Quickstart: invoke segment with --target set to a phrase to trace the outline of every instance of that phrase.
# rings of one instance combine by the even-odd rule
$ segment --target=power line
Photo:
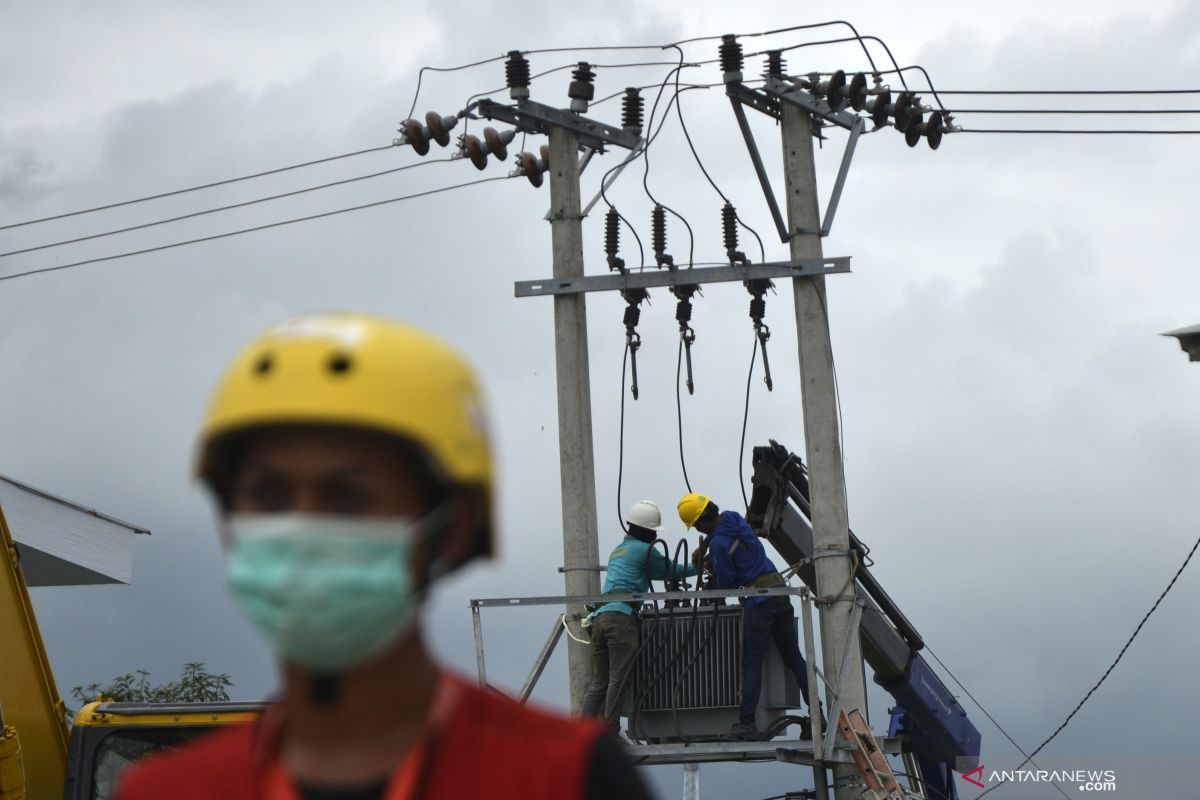
[[[877,71],[877,67],[867,47],[863,37],[859,33],[855,26],[846,20],[834,20],[825,22],[791,26],[749,35],[758,36],[770,35],[794,31],[839,25],[847,27],[851,30],[861,46],[864,54],[873,71]]]
[[[664,90],[672,75],[678,80],[678,74],[684,67],[682,50],[680,50],[680,62],[670,62],[674,67],[657,86],[659,89],[645,129],[649,134],[639,151],[634,154],[632,158],[617,164],[604,173],[600,182],[600,194],[605,203],[631,231],[638,245],[641,267],[645,268],[645,256],[641,240],[632,224],[616,210],[614,204],[607,198],[608,178],[614,172],[627,166],[638,158],[648,159],[648,154],[650,147],[662,129],[671,105],[678,97],[681,90],[677,88],[661,119],[657,130],[653,129],[655,112]],[[644,177],[643,186],[652,201],[656,202],[646,186]],[[671,214],[683,219],[679,214],[672,210]],[[683,220],[691,234],[691,228],[687,221]]]
[[[1200,109],[1083,109],[1079,108],[1071,109],[1056,108],[1042,109],[1009,109],[955,108],[947,110],[954,114],[1082,114],[1105,115],[1138,114],[1166,115],[1173,114],[1200,114]]]
[[[1200,94],[1200,89],[1057,89],[1051,90],[1039,89],[1035,90],[1023,89],[1000,89],[968,90],[956,89],[954,90],[941,90],[939,94],[952,95],[1162,95],[1185,94]]]
[[[643,190],[651,202],[661,206],[684,224],[689,236],[689,247],[688,264],[690,269],[694,260],[694,232],[688,220],[681,214],[672,208],[659,202],[651,192],[648,185],[648,178],[650,166],[649,155],[649,146],[661,131],[669,115],[671,103],[675,102],[683,89],[677,88],[675,93],[665,109],[658,130],[647,144],[643,157]],[[661,90],[651,110],[650,119],[652,124],[661,94]]]
[[[423,75],[427,71],[442,72],[453,72],[486,64],[501,60],[507,57],[506,55],[501,55],[478,61],[451,67],[435,67],[426,65],[421,67],[418,72],[418,77],[411,106],[406,119],[411,118],[418,101],[423,79]]]
[[[679,121],[690,151],[702,173],[712,187],[725,203],[731,204],[728,198],[715,182],[701,160],[692,140],[682,113],[682,104],[679,98],[678,84],[675,99],[675,107]],[[761,239],[756,230],[744,222],[735,211],[735,217],[738,223],[755,237],[760,247],[761,260],[765,261],[765,248]],[[675,76],[678,83],[678,72]]]
[[[880,44],[888,54],[889,59],[895,68],[886,72],[880,71],[872,65],[872,73],[885,74],[893,73],[898,75],[905,90],[909,89],[902,72],[911,69],[922,69],[918,67],[900,67],[892,54],[890,49],[882,39],[874,36],[855,36],[801,43],[778,49],[784,52],[809,47],[824,46],[857,41],[861,43],[865,40],[872,40]]]
[[[1006,129],[995,129],[962,127],[957,133],[996,134],[1025,134],[1048,135],[1195,135],[1200,134],[1200,129]]]
[[[617,516],[618,521],[625,533],[629,532],[624,519],[621,503],[621,496],[623,476],[624,439],[625,419],[625,395],[628,357],[630,352],[630,343],[627,338],[623,352],[620,397],[619,435],[619,450],[616,498]]]
[[[103,205],[0,226],[1,231],[80,215],[168,197],[280,173],[297,169],[380,151],[392,149],[395,145],[390,144],[341,154],[222,180]]]
[[[194,244],[217,240],[264,230],[390,204],[493,181],[510,179],[508,175],[481,179],[387,199],[252,227],[128,252],[78,261],[70,263],[46,267],[0,276],[0,281],[73,268],[171,249]]]
[[[1171,580],[1139,623],[1116,657],[1096,683],[1088,691],[1083,698],[1068,715],[1064,721],[1017,767],[1017,771],[1031,760],[1065,728],[1096,690],[1101,686],[1117,665],[1149,619],[1175,584],[1192,559],[1200,545],[1200,538],[1198,538]],[[1006,782],[1002,781],[982,792],[978,797],[982,797]]]
[[[946,665],[930,647],[926,641],[924,650],[929,653],[942,669],[959,687],[983,713],[1021,755],[1026,756],[1028,762],[1033,764],[1035,768],[1041,769],[1003,727]],[[1052,782],[1061,794],[1071,800],[1057,782]]]
[[[680,385],[684,344],[681,337],[677,358],[677,366],[675,392],[676,398],[679,452],[681,467],[686,488],[690,494],[692,490],[687,470],[684,454],[682,412]],[[622,391],[622,402],[624,393]]]
[[[749,509],[749,499],[745,488],[744,471],[744,455],[753,372],[759,347],[759,340],[757,332],[754,337],[754,344],[747,377],[743,421],[739,451],[738,467],[739,477],[739,486],[741,490],[745,507]]]
[[[428,164],[450,162],[453,158],[443,158],[424,161],[356,177],[349,178],[269,196],[227,205],[202,210],[181,215],[117,229],[0,253],[0,258],[21,254],[107,237],[234,209],[240,208],[315,191],[413,169]]]

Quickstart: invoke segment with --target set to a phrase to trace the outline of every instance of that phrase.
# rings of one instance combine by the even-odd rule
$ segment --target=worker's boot
[[[761,734],[753,722],[747,723],[737,722],[733,724],[728,732],[720,737],[723,741],[757,741],[761,739]]]
[[[813,737],[811,716],[801,717],[800,727],[801,729],[799,738],[803,740],[811,740]],[[820,703],[818,706],[822,736],[824,736],[828,730],[828,723],[823,711],[823,707]],[[811,707],[809,710],[811,715]]]

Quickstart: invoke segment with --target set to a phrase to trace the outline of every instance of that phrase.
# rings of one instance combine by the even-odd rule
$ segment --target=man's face
[[[227,514],[269,514],[302,513],[354,517],[394,517],[418,520],[432,511],[428,483],[399,447],[385,438],[353,430],[296,427],[262,431],[251,436],[232,481]],[[449,517],[436,541],[422,542],[414,555],[414,567],[419,586],[427,583],[429,566],[438,555],[454,566],[469,557],[477,527],[477,498],[469,502],[461,497],[451,497]]]
[[[697,530],[706,535],[711,534],[715,528],[718,518],[717,514],[706,519],[697,521],[694,526]]]
[[[248,443],[231,488],[229,512],[239,514],[309,513],[345,516],[419,518],[428,511],[422,492],[423,484],[397,447],[382,439],[351,431],[296,428],[262,432],[255,435]]]

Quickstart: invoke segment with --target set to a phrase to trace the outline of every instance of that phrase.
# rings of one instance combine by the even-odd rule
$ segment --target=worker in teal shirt
[[[621,695],[638,648],[639,632],[637,613],[641,603],[610,602],[601,606],[590,615],[591,647],[591,681],[583,706],[583,713],[587,715],[601,715],[614,726],[619,713]],[[642,500],[633,504],[626,516],[627,533],[622,542],[610,553],[603,593],[647,592],[651,581],[696,575],[696,568],[689,563],[675,565],[652,545],[663,528],[659,507],[651,501]]]

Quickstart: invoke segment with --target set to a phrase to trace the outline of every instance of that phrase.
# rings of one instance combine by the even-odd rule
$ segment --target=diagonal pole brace
[[[782,243],[787,243],[791,237],[777,201],[755,139],[741,102],[737,97],[730,96],[730,101],[754,168]]]

